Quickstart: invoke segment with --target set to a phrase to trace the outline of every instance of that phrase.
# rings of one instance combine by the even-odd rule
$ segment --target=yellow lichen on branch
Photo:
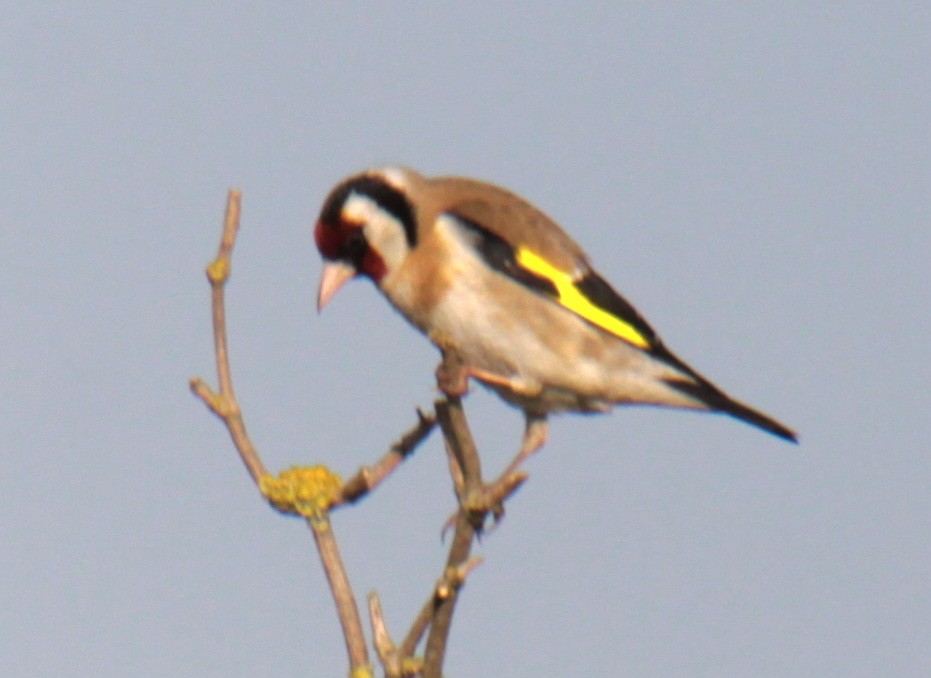
[[[302,467],[293,467],[282,472],[279,476],[265,475],[260,479],[259,488],[262,494],[275,509],[281,512],[311,518],[318,517],[332,506],[339,497],[342,484],[340,477],[322,465]]]

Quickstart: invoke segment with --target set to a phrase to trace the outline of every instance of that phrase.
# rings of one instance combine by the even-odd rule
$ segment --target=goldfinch
[[[736,401],[669,351],[644,318],[591,267],[588,256],[552,219],[520,197],[491,183],[456,177],[426,177],[406,167],[389,167],[362,172],[339,183],[325,200],[314,231],[316,245],[325,262],[316,301],[321,311],[345,282],[357,276],[369,277],[394,307],[442,351],[454,350],[470,377],[493,389],[506,401],[523,409],[527,422],[523,445],[512,469],[546,441],[546,415],[558,411],[603,412],[618,404],[645,404],[725,413],[795,443],[795,432],[765,414]]]

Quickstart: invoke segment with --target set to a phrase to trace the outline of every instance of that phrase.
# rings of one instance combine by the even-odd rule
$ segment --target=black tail
[[[797,434],[789,428],[765,414],[736,401],[728,399],[727,403],[719,409],[724,412],[792,443],[798,444]]]
[[[759,428],[781,438],[794,443],[798,443],[797,437],[794,431],[765,414],[733,399],[728,396],[710,382],[696,373],[692,372],[696,382],[674,380],[666,381],[674,388],[706,404],[710,409],[722,412]]]
[[[722,412],[759,428],[783,439],[797,444],[798,440],[794,431],[765,414],[733,399],[704,377],[698,373],[669,351],[661,342],[657,341],[651,352],[655,356],[689,376],[693,380],[681,379],[670,379],[665,381],[673,388],[705,404],[712,410]]]

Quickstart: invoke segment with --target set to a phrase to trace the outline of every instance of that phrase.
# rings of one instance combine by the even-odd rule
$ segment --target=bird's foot
[[[528,412],[524,437],[519,452],[497,479],[490,483],[483,483],[476,489],[462,495],[465,490],[461,484],[461,476],[457,484],[457,493],[460,497],[460,508],[466,511],[470,522],[479,534],[491,532],[501,521],[505,515],[504,503],[530,476],[520,469],[521,464],[544,445],[548,436],[548,428],[545,415],[533,415]],[[459,512],[455,512],[444,524],[442,535],[455,526]],[[492,518],[490,526],[485,527],[489,514]]]
[[[479,538],[495,529],[505,515],[504,503],[530,477],[524,472],[517,472],[509,474],[503,474],[495,481],[489,484],[484,484],[467,494],[461,501],[460,510],[452,514],[444,525],[442,532],[443,536],[454,527],[461,511],[464,510],[469,521]],[[488,526],[488,518],[490,514],[492,522]]]

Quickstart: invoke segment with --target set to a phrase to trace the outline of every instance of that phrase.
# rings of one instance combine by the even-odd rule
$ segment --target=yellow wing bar
[[[572,276],[558,269],[541,257],[528,249],[522,247],[517,249],[516,258],[519,265],[553,283],[557,290],[559,303],[576,314],[595,325],[642,349],[650,349],[650,344],[647,339],[630,324],[592,303],[575,285]]]

